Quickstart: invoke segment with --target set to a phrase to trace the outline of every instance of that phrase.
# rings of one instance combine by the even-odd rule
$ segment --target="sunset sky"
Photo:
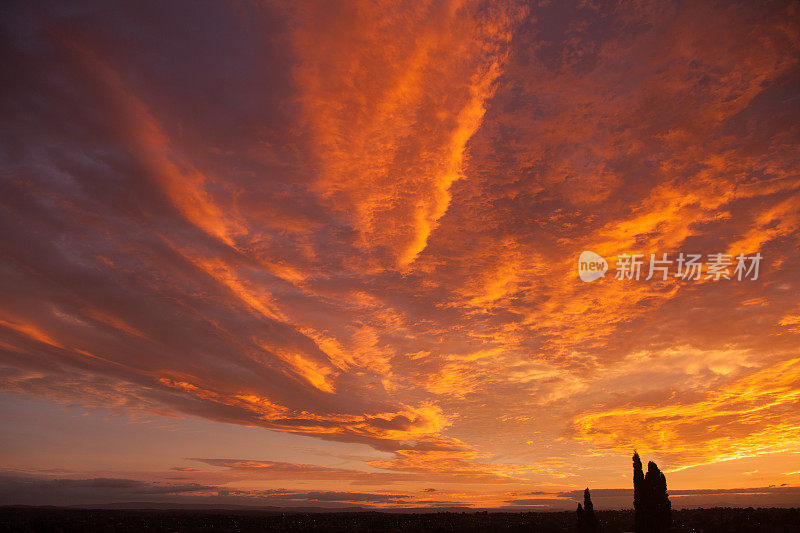
[[[631,507],[633,449],[665,471],[674,507],[709,505],[796,505],[800,498],[800,8],[799,2],[687,2],[259,1],[3,2],[0,14],[0,504],[197,503],[286,506],[483,507],[518,509],[572,509],[588,485],[599,508]],[[762,254],[758,280],[614,279],[613,265],[618,254]],[[609,259],[607,276],[587,284],[578,279],[577,259],[587,249]]]

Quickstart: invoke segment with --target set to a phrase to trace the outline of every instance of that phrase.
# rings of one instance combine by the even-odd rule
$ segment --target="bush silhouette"
[[[660,533],[668,531],[671,525],[671,504],[668,496],[666,480],[664,475],[653,461],[649,461],[647,473],[643,472],[642,462],[637,452],[634,452],[633,458],[634,476],[634,493],[635,527],[636,533]]]

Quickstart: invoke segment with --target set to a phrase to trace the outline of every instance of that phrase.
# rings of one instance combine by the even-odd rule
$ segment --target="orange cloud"
[[[387,266],[405,268],[426,248],[429,237],[451,202],[450,186],[463,175],[465,145],[480,125],[485,112],[485,103],[492,95],[514,24],[524,15],[524,10],[512,5],[484,10],[476,3],[416,4],[387,12],[383,6],[360,2],[346,8],[347,16],[333,19],[327,6],[305,9],[299,14],[293,42],[301,61],[295,72],[305,123],[314,137],[314,155],[319,164],[319,175],[315,187],[335,211],[350,219],[359,234],[359,246],[391,261]],[[408,24],[416,29],[408,33]]]
[[[800,359],[791,359],[755,372],[709,393],[700,401],[679,402],[667,401],[662,405],[648,406],[630,406],[592,411],[578,416],[572,422],[575,436],[601,449],[627,450],[635,448],[649,452],[656,452],[668,458],[672,467],[702,464],[783,451],[797,451],[800,422],[793,407],[800,396]]]

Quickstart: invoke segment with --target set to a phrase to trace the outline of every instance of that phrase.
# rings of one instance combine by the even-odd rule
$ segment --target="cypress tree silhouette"
[[[584,503],[583,508],[579,502],[576,512],[578,519],[578,533],[597,533],[599,530],[599,524],[594,513],[593,506],[588,488],[586,488],[584,492]]]
[[[646,514],[645,505],[645,496],[644,475],[642,467],[642,463],[637,451],[635,449],[633,457],[634,476],[633,474],[634,487],[635,529],[636,533],[646,533],[644,518]]]
[[[664,475],[653,461],[649,461],[647,475],[643,473],[642,463],[636,450],[633,457],[634,477],[634,493],[635,527],[636,533],[662,533],[668,531],[671,525],[671,504],[668,497],[666,479]]]
[[[653,461],[648,462],[648,471],[645,477],[645,483],[649,488],[651,500],[650,503],[650,511],[653,521],[653,531],[658,532],[665,532],[671,527],[671,503],[668,496],[666,480],[665,476]]]

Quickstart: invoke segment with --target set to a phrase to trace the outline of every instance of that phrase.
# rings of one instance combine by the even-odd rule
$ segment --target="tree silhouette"
[[[671,525],[671,504],[668,496],[666,480],[664,475],[653,461],[648,462],[648,472],[644,474],[641,460],[636,450],[633,456],[634,478],[634,493],[635,527],[636,533],[662,533],[668,531]]]
[[[587,487],[584,492],[584,504],[583,506],[579,503],[576,511],[578,519],[578,533],[597,533],[599,530],[599,524],[594,513],[593,505],[591,499],[589,490]]]
[[[645,528],[646,502],[644,476],[641,459],[635,450],[633,457],[633,463],[634,473],[633,477],[634,483],[634,498],[635,520],[635,529],[636,533],[643,533],[647,530]]]

